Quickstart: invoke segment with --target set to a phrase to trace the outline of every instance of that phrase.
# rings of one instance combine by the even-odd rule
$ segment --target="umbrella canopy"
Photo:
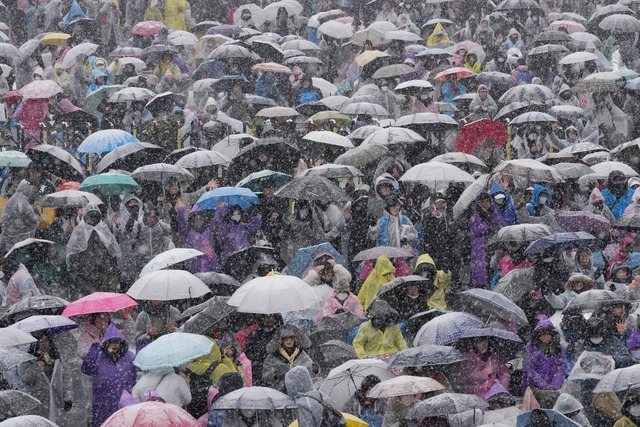
[[[343,255],[338,252],[328,241],[317,245],[301,248],[296,253],[285,269],[286,274],[288,274],[302,278],[305,277],[315,258],[320,255],[330,255],[335,260],[337,264],[344,265],[348,262]]]
[[[588,142],[584,142],[580,143],[576,143],[565,148],[559,151],[562,153],[566,153],[578,156],[579,157],[583,157],[587,154],[601,151],[608,152],[609,150],[602,146],[594,143]]]
[[[369,102],[354,102],[341,109],[341,113],[349,115],[366,115],[374,117],[385,118],[390,116],[389,112],[383,107],[381,105]]]
[[[624,86],[624,81],[623,77],[615,72],[602,72],[590,74],[573,86],[572,90],[577,93],[583,92],[600,93],[609,93],[617,91],[620,86]]]
[[[523,102],[523,101],[544,103],[553,99],[555,96],[551,90],[545,86],[532,84],[523,84],[510,89],[501,96],[498,101],[504,105],[514,102]]]
[[[138,304],[132,298],[124,294],[107,292],[96,292],[79,299],[67,305],[61,315],[66,317],[81,316],[94,313],[103,313],[107,312],[112,313],[127,308],[135,308]]]
[[[558,119],[548,114],[540,112],[528,112],[519,115],[513,119],[510,123],[510,125],[519,125],[531,123],[556,123]]]
[[[63,190],[44,196],[40,201],[40,206],[45,207],[59,208],[68,207],[73,207],[78,208],[86,206],[89,202],[98,204],[101,203],[100,199],[96,196],[94,194],[83,191],[73,190]]]
[[[536,55],[544,55],[564,53],[568,53],[570,51],[565,46],[556,44],[547,44],[535,47],[528,51],[528,58]],[[561,36],[564,37],[566,36]]]
[[[434,127],[442,126],[450,128],[459,126],[456,120],[447,115],[432,113],[416,113],[409,115],[403,116],[399,118],[394,122],[394,126],[407,127],[415,125],[428,127],[430,125]]]
[[[352,166],[341,165],[331,164],[326,164],[314,167],[303,171],[302,176],[307,175],[317,175],[322,176],[328,179],[337,179],[351,177],[363,176],[364,174],[356,168]]]
[[[530,244],[525,251],[525,255],[532,255],[547,252],[559,252],[575,248],[586,247],[597,243],[598,239],[589,233],[583,232],[567,232],[565,233],[558,233],[538,239]]]
[[[270,118],[285,117],[295,117],[300,114],[293,108],[276,106],[277,107],[270,107],[261,109],[256,115],[258,117]]]
[[[293,176],[282,173],[268,170],[263,170],[263,171],[252,173],[237,183],[235,187],[242,187],[247,188],[255,193],[262,192],[263,190],[263,186],[268,185],[275,187],[277,189],[281,187],[292,180]]]
[[[87,192],[92,192],[97,190],[106,196],[130,193],[135,193],[140,188],[133,178],[127,175],[115,173],[104,173],[86,178],[79,186],[79,190]]]
[[[194,35],[186,31],[174,31],[169,34],[168,39],[175,46],[194,46],[198,43],[198,38]]]
[[[306,175],[301,177],[295,178],[290,182],[281,187],[275,194],[277,197],[292,198],[299,200],[334,202],[345,202],[350,200],[350,197],[339,187],[328,179],[318,175]]]
[[[22,168],[27,167],[31,163],[31,159],[24,153],[19,151],[11,150],[0,152],[0,167],[15,167]]]
[[[36,80],[22,87],[20,90],[23,100],[34,99],[47,99],[55,96],[63,91],[61,87],[55,82],[51,80]]]
[[[372,78],[376,79],[393,78],[409,74],[414,72],[414,68],[409,66],[405,64],[394,64],[386,66],[380,68],[373,74]]]
[[[212,410],[268,410],[272,411],[277,410],[292,409],[296,408],[295,402],[287,395],[271,388],[253,386],[255,387],[246,387],[229,393],[216,401],[212,406]]]
[[[31,249],[45,245],[53,244],[54,242],[49,240],[32,238],[28,238],[14,244],[10,249],[4,256],[4,258],[9,258],[13,253],[14,255],[19,251],[17,250],[22,250],[27,248]]]
[[[590,167],[584,164],[578,163],[558,163],[553,165],[553,166],[562,176],[565,180],[570,179],[577,179],[585,175],[595,173]]]
[[[437,81],[446,81],[448,76],[455,76],[460,79],[471,76],[476,74],[476,73],[466,68],[460,67],[452,67],[440,72],[433,78]]]
[[[458,340],[467,329],[475,329],[484,327],[483,322],[478,318],[470,314],[455,312],[444,314],[433,319],[428,322],[419,330],[414,339],[414,346],[418,346],[427,344],[448,345]]]
[[[15,328],[9,327],[4,328],[0,328],[0,347],[14,347],[18,346],[31,344],[38,341],[31,334],[25,331]]]
[[[515,323],[519,325],[524,325],[528,324],[528,320],[524,311],[513,302],[500,293],[494,291],[482,289],[471,289],[461,293],[460,296],[470,304],[466,307],[474,311],[476,310],[485,315],[492,316]]]
[[[344,312],[331,316],[324,317],[316,323],[309,338],[317,345],[333,340],[338,340],[346,343],[352,330],[362,324],[366,319],[350,312]],[[357,356],[347,358],[347,360],[356,358]],[[347,361],[343,359],[342,363]]]
[[[425,80],[411,80],[398,84],[394,89],[396,93],[401,94],[413,94],[416,89],[419,90],[430,92],[435,90],[432,84]]]
[[[302,137],[302,140],[307,141],[315,142],[320,144],[324,144],[336,146],[346,148],[352,148],[354,147],[351,141],[346,137],[340,135],[336,133],[328,131],[311,131]]]
[[[499,229],[492,241],[492,243],[512,243],[516,244],[529,243],[542,237],[551,235],[553,232],[550,227],[544,224],[519,224],[517,225],[505,226]]]
[[[68,69],[76,65],[77,60],[78,56],[83,55],[89,56],[95,53],[99,46],[99,45],[91,43],[82,43],[75,46],[66,53],[63,60],[61,65],[64,69]]]
[[[234,187],[219,187],[205,193],[200,197],[196,203],[196,205],[203,209],[216,209],[223,200],[225,206],[239,205],[241,208],[245,209],[254,204],[259,204],[259,200],[255,193],[248,188]]]
[[[263,314],[271,314],[309,309],[318,307],[322,302],[315,292],[313,288],[297,277],[276,274],[269,276],[256,278],[242,285],[229,299],[228,304],[238,308],[239,312]]]
[[[416,34],[409,31],[401,30],[394,30],[385,32],[384,37],[385,41],[390,41],[395,40],[407,42],[417,42],[422,40],[422,38]]]
[[[484,142],[486,138],[491,137],[495,138],[496,142],[499,146],[504,146],[507,140],[507,131],[506,126],[502,123],[485,118],[464,125],[456,137],[453,143],[457,151],[465,153],[471,154],[478,145]]]
[[[80,145],[77,150],[82,153],[97,153],[110,152],[120,146],[133,142],[140,142],[135,136],[123,130],[117,129],[108,129],[95,132],[86,138]]]
[[[396,258],[405,258],[414,256],[412,253],[403,248],[399,248],[387,246],[376,246],[376,247],[359,252],[353,259],[353,261],[363,261],[371,259],[376,259],[383,255],[384,255],[391,259]]]
[[[359,359],[346,362],[330,371],[319,390],[331,398],[337,410],[344,410],[348,401],[355,393],[359,389],[364,378],[369,375],[376,375],[380,380],[384,381],[395,377],[395,375],[388,370],[388,365],[383,361],[375,359]]]
[[[606,218],[600,215],[585,211],[562,211],[556,215],[556,219],[559,225],[563,227],[567,231],[574,232],[583,231],[602,238],[609,235],[611,224]]]
[[[118,147],[104,156],[95,168],[95,173],[100,173],[108,169],[131,171],[143,165],[161,162],[166,156],[165,150],[161,147],[154,144],[142,142],[128,143]]]
[[[0,322],[12,324],[17,320],[20,320],[35,315],[57,315],[61,314],[69,302],[61,298],[50,295],[38,295],[35,296],[24,298],[20,301],[12,305],[4,314]]]
[[[163,22],[155,21],[144,21],[136,24],[131,28],[130,32],[133,34],[143,36],[154,36],[160,33],[161,29],[166,28],[165,24]]]
[[[408,170],[401,176],[399,180],[405,182],[418,182],[432,187],[436,187],[453,182],[473,183],[476,180],[469,174],[456,166],[442,162],[431,161],[414,166]]]
[[[463,153],[457,152],[450,152],[437,156],[430,160],[430,162],[441,162],[456,165],[460,165],[457,167],[464,168],[474,170],[487,171],[487,165],[481,160],[475,156],[470,154]]]
[[[186,169],[195,168],[199,168],[215,166],[229,166],[232,160],[224,154],[214,151],[204,149],[195,151],[182,157],[175,162],[175,165]]]
[[[121,89],[111,95],[108,100],[114,103],[118,102],[141,101],[147,101],[151,99],[155,96],[155,93],[148,89],[135,87],[126,87],[128,88]]]
[[[426,140],[419,134],[412,130],[399,127],[389,127],[380,129],[380,128],[366,137],[362,143],[362,145],[376,144],[381,145],[388,145],[422,142]]]
[[[444,390],[445,388],[440,382],[428,377],[420,377],[403,375],[398,377],[383,381],[377,384],[367,392],[367,397],[374,398],[384,398],[400,396],[414,395],[418,395],[435,391]]]
[[[466,211],[481,193],[486,191],[489,184],[490,174],[483,174],[465,189],[453,207],[453,215],[454,219],[459,217],[464,211]]]
[[[387,147],[375,144],[369,144],[367,145],[361,145],[352,149],[351,149],[337,157],[334,161],[335,164],[351,166],[355,167],[361,170],[364,169],[383,158],[389,151]]]
[[[389,367],[392,368],[418,367],[444,365],[460,362],[467,358],[456,348],[449,346],[432,345],[426,344],[397,352],[389,360]]]
[[[640,31],[640,21],[636,18],[630,15],[622,14],[613,14],[604,18],[599,24],[599,28],[617,34],[634,33]]]
[[[180,332],[174,332],[160,337],[150,343],[137,353],[134,362],[135,366],[144,371],[176,367],[186,364],[198,358],[206,355],[211,351],[214,342],[207,337],[202,335]]]
[[[330,20],[320,25],[317,30],[321,33],[333,38],[342,39],[347,39],[353,36],[353,30],[350,24],[345,24],[341,22],[334,20]]]
[[[2,390],[0,393],[0,421],[23,415],[28,415],[37,413],[41,413],[44,409],[40,401],[25,392],[14,390]]]
[[[532,159],[519,159],[515,160],[503,161],[495,168],[494,172],[500,172],[514,176],[519,176],[525,178],[533,182],[551,182],[553,183],[564,182],[564,180],[558,171],[554,168]]]
[[[189,248],[173,248],[159,254],[152,259],[144,266],[139,275],[141,277],[149,273],[168,268],[176,264],[204,255],[204,253],[198,250]]]
[[[364,46],[365,42],[369,41],[373,46],[381,44],[384,38],[384,32],[370,28],[366,28],[368,29],[361,30],[354,33],[352,37],[352,44],[359,46]]]
[[[572,53],[563,57],[559,62],[560,64],[565,65],[569,65],[579,63],[583,63],[589,61],[595,60],[598,58],[594,53],[586,52],[578,52]]]
[[[14,58],[18,58],[21,56],[19,50],[13,44],[7,43],[0,43],[0,57],[7,58],[5,59],[13,60]]]
[[[638,173],[632,168],[628,165],[621,162],[613,161],[608,161],[594,164],[591,168],[598,176],[606,179],[613,170],[620,171],[627,177],[631,177],[638,176]]]
[[[640,365],[635,365],[630,367],[619,369],[615,369],[607,374],[601,379],[593,390],[594,393],[626,391],[631,387],[637,386],[640,382]]]
[[[230,275],[213,272],[208,272],[204,273],[196,273],[196,277],[202,280],[210,289],[214,296],[231,296],[242,284]]]
[[[509,272],[500,279],[493,290],[504,295],[512,301],[518,302],[531,291],[535,289],[537,285],[535,279],[535,272],[533,266],[521,269],[516,269]]]
[[[8,419],[0,424],[3,427],[59,427],[51,421],[43,417],[36,415],[22,415],[24,416],[13,417]]]
[[[30,148],[26,154],[39,169],[50,173],[61,178],[72,180],[82,180],[84,177],[84,170],[81,164],[68,152],[61,148],[52,145],[42,144]]]
[[[53,335],[74,329],[79,327],[77,323],[63,316],[57,315],[34,315],[11,325],[10,328],[14,328],[31,333],[42,331],[46,331],[49,335]]]
[[[199,425],[196,419],[191,416],[187,411],[175,405],[171,404],[154,401],[147,401],[147,402],[126,406],[112,414],[100,427],[122,427],[126,426],[147,427],[151,427],[157,425],[160,419],[163,426],[168,427],[196,427]]]
[[[186,182],[195,179],[189,171],[182,167],[164,163],[156,163],[140,167],[134,170],[131,177],[137,180],[158,182],[164,184],[166,184],[174,180],[180,182]]]
[[[210,292],[209,288],[198,278],[189,272],[181,270],[160,270],[145,275],[139,278],[127,291],[127,295],[137,300],[159,300],[166,301],[186,299],[198,298]]]
[[[204,334],[223,320],[229,317],[231,314],[236,312],[236,308],[227,304],[229,297],[216,296],[197,306],[191,307],[181,314],[181,319],[192,317],[180,328],[183,332],[195,334]],[[236,323],[234,318],[230,323]]]
[[[634,231],[640,231],[640,214],[633,214],[631,215],[624,215],[615,223],[615,227],[625,230]]]
[[[609,290],[593,289],[584,291],[579,294],[567,304],[564,310],[566,312],[573,312],[578,311],[583,312],[590,311],[594,311],[605,303],[613,301],[620,301],[620,296],[614,292]]]
[[[517,416],[517,422],[516,426],[519,427],[528,426],[532,424],[534,411],[540,412],[545,419],[546,417],[547,422],[551,425],[559,427],[578,427],[582,425],[574,421],[556,410],[550,409],[538,409],[524,413]]]
[[[484,400],[474,395],[454,393],[443,393],[417,403],[409,410],[406,419],[415,420],[422,420],[426,418],[446,416],[457,414],[474,409],[481,409],[489,406]]]

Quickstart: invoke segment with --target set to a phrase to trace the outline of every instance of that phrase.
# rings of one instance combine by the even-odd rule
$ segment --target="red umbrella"
[[[15,90],[7,92],[2,96],[2,101],[9,104],[17,104],[21,102],[22,100],[22,95],[18,90]]]
[[[106,292],[96,292],[79,299],[68,305],[63,312],[62,315],[67,317],[84,315],[94,313],[116,312],[116,311],[127,308],[132,308],[137,306],[137,302],[125,294]]]
[[[133,34],[142,36],[155,35],[159,34],[161,29],[166,27],[163,22],[155,21],[145,21],[138,23],[131,28],[130,32]]]
[[[488,137],[494,137],[499,146],[504,146],[507,140],[507,135],[506,126],[501,123],[484,118],[473,122],[463,126],[454,141],[454,146],[457,151],[470,154],[476,146],[480,144]]]
[[[476,74],[476,73],[466,68],[462,67],[453,67],[442,71],[435,76],[435,81],[445,81],[448,75],[456,75],[457,78],[460,79]]]

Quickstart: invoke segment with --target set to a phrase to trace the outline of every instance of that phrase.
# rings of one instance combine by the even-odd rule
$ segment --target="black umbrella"
[[[149,110],[154,116],[154,117],[162,111],[166,110],[172,106],[178,104],[183,104],[185,101],[185,97],[184,95],[172,92],[165,92],[155,96],[146,104],[145,108]]]
[[[534,42],[536,46],[539,46],[549,44],[560,44],[565,43],[573,41],[568,34],[564,32],[560,31],[543,31],[535,38]]]
[[[131,143],[118,147],[103,157],[96,167],[96,173],[100,173],[108,169],[114,169],[119,170],[132,171],[141,166],[162,162],[166,155],[166,151],[161,147],[150,143],[140,142],[138,143]]]
[[[620,296],[614,292],[607,290],[596,289],[592,290],[588,290],[580,293],[565,307],[564,312],[589,311],[596,310],[601,304],[620,300]]]
[[[325,342],[319,346],[324,357],[324,365],[331,368],[336,367],[350,360],[358,359],[353,347],[345,342],[345,341],[333,339]]]
[[[81,164],[69,153],[63,149],[52,145],[43,144],[30,148],[26,153],[33,163],[39,170],[48,172],[61,178],[76,181],[82,181],[84,178],[84,170]]]
[[[344,312],[335,315],[322,318],[315,326],[309,338],[311,339],[314,344],[319,345],[331,340],[339,340],[346,342],[349,334],[353,329],[365,321],[366,319],[349,312]]]
[[[161,44],[156,44],[143,49],[141,56],[142,59],[146,58],[153,55],[158,55],[162,54],[166,52],[173,53],[178,53],[173,47],[167,45]]]
[[[626,6],[621,4],[612,4],[598,8],[594,14],[590,17],[587,25],[588,29],[593,33],[599,31],[599,25],[602,20],[608,16],[615,14],[620,14],[633,15],[635,14],[633,10]]]
[[[253,273],[257,261],[263,256],[267,256],[274,265],[274,269],[284,265],[279,259],[278,255],[274,248],[270,246],[254,245],[233,253],[229,256],[222,267],[221,271],[238,280],[244,281],[246,277]]]
[[[194,274],[209,287],[214,296],[231,296],[242,284],[237,280],[231,276],[225,274],[213,272],[203,272]]]
[[[381,299],[386,301],[393,307],[397,306],[406,298],[406,288],[413,285],[421,287],[426,292],[429,281],[424,277],[416,275],[412,275],[404,277],[399,277],[383,285],[374,299]]]
[[[533,111],[546,111],[546,107],[543,103],[526,101],[517,101],[508,104],[499,110],[495,117],[494,116],[494,121],[499,121],[510,120],[523,113]]]
[[[277,191],[275,195],[278,197],[289,198],[300,200],[331,202],[346,202],[351,200],[349,196],[338,186],[328,179],[318,175],[307,175],[297,178],[295,178],[290,182],[286,184]]]
[[[168,154],[161,162],[172,164],[174,164],[181,158],[185,156],[201,149],[193,146],[175,150]]]
[[[299,149],[295,146],[290,144],[287,140],[280,138],[268,138],[259,140],[248,145],[241,149],[237,156],[233,157],[233,162],[229,170],[230,175],[243,177],[255,172],[265,169],[290,174],[297,165],[300,157]],[[259,163],[258,156],[260,153],[266,154],[272,164],[267,165]]]
[[[534,267],[529,267],[522,269],[516,269],[511,271],[501,278],[494,289],[494,291],[501,293],[512,301],[516,303],[526,296],[530,292],[536,289],[538,285],[535,280],[535,271]]]
[[[39,295],[25,298],[10,307],[0,319],[0,325],[4,327],[8,326],[18,321],[34,315],[60,315],[69,302],[61,298],[50,295]]]
[[[181,328],[182,332],[198,334],[203,334],[208,330],[215,327],[222,321],[230,316],[236,311],[236,307],[227,305],[228,297],[213,297],[213,298],[197,306],[189,308],[193,310],[197,308],[202,310],[192,316]],[[228,325],[235,325],[235,322],[229,321]],[[184,314],[180,317],[185,317]]]
[[[423,345],[398,352],[389,359],[389,367],[392,368],[418,367],[444,365],[460,362],[467,358],[456,348],[450,346],[430,345]]]
[[[640,214],[631,214],[633,215],[622,216],[615,224],[615,228],[631,231],[635,232],[640,231]]]

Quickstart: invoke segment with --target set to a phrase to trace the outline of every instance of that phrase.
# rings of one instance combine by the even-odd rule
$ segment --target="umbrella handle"
[[[511,131],[512,127],[509,125],[507,125],[507,132],[506,151],[506,160],[511,160]]]

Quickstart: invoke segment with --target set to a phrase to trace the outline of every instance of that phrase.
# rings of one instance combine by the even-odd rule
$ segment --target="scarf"
[[[289,355],[285,348],[280,347],[279,352],[286,360],[290,365],[293,364],[300,352],[300,348],[296,347],[294,351]]]

